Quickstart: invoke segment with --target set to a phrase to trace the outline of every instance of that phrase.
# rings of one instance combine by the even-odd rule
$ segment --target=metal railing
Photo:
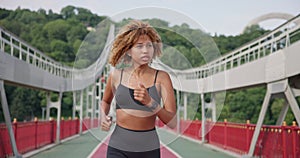
[[[59,76],[65,78],[70,78],[72,75],[72,68],[61,64],[61,63],[57,62],[40,51],[26,43],[27,42],[23,41],[13,34],[1,27],[0,28],[0,47],[1,51],[5,52],[11,55],[12,56],[17,58],[29,64],[44,70],[54,75]]]
[[[299,35],[300,37],[300,25],[295,23],[295,22],[300,20],[300,14],[294,18],[288,21],[275,29],[269,33],[242,46],[228,54],[217,59],[203,66],[196,68],[184,70],[173,70],[180,78],[189,79],[199,79],[208,77],[213,75],[239,66],[249,62],[254,61],[287,47],[291,44],[295,42],[300,40]]]
[[[109,46],[114,34],[114,26],[111,26],[108,36],[106,45],[103,51],[104,51],[96,62],[84,69],[76,69],[62,64],[45,55],[44,53],[31,46],[31,45],[20,39],[15,35],[4,29],[4,28],[0,27],[0,50],[5,53],[9,54],[14,57],[36,67],[48,72],[48,73],[64,78],[68,78],[79,77],[82,79],[84,78],[81,76],[88,77],[93,75],[98,74],[105,65],[106,61],[102,61],[102,59],[107,59]]]
[[[279,50],[287,47],[300,39],[294,38],[295,37],[300,36],[300,25],[295,23],[295,22],[300,20],[300,14],[294,18],[288,21],[275,29],[269,33],[242,46],[228,54],[217,59],[203,66],[196,68],[184,70],[171,70],[179,77],[185,79],[198,79],[205,78],[210,76],[239,66],[259,59],[275,52]],[[99,61],[84,70],[77,70],[67,66],[61,64],[46,56],[45,54],[34,48],[11,33],[7,31],[0,27],[0,49],[5,52],[10,52],[10,55],[18,58],[30,64],[49,72],[50,73],[61,77],[68,78],[74,77],[74,75],[79,74],[79,77],[88,72],[92,69],[98,68]],[[91,75],[95,75],[95,71],[93,74],[87,73]],[[103,63],[99,64],[103,66]]]
[[[262,126],[261,134],[258,141],[254,155],[254,157],[289,157],[298,158],[300,153],[300,129],[294,121],[292,126],[283,125],[281,126],[274,126],[266,125]],[[239,154],[241,156],[247,154],[250,146],[251,141],[256,125],[249,122],[245,123],[234,123],[223,121],[225,122],[214,122],[207,121],[205,124],[206,128],[209,128],[205,136],[205,138],[208,144]],[[201,128],[203,124],[201,120],[180,120],[180,127],[179,134],[186,136],[194,140],[198,140],[199,141],[203,139],[201,136]],[[165,128],[164,125],[159,119],[155,124],[159,127]],[[168,131],[177,132],[173,130],[166,128]]]

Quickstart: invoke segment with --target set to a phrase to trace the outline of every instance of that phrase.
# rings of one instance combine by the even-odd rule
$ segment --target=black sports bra
[[[152,110],[138,101],[134,99],[133,92],[134,94],[134,89],[129,88],[122,84],[122,80],[123,70],[121,72],[120,83],[117,88],[116,91],[115,95],[116,103],[116,109],[132,109],[136,110],[147,111],[152,112]],[[148,92],[151,97],[152,98],[159,103],[161,98],[157,91],[156,87],[155,85],[158,72],[158,69],[156,72],[153,86],[147,88]]]

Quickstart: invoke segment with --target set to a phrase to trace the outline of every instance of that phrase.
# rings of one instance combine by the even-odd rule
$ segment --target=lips
[[[148,56],[144,56],[140,58],[143,60],[141,61],[149,61],[150,59],[150,57]]]

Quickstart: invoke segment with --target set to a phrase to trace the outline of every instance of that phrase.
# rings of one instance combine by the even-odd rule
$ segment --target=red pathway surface
[[[91,157],[92,158],[106,158],[106,154],[108,141],[110,139],[106,139],[106,141],[104,142],[99,146],[98,147]],[[161,158],[176,158],[178,157],[164,146],[161,143]]]

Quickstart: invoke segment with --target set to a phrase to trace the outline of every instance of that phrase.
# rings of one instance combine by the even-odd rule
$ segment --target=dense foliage
[[[35,12],[27,9],[17,9],[13,11],[4,9],[0,9],[0,25],[22,39],[43,52],[50,57],[69,66],[73,65],[79,48],[89,32],[88,28],[95,28],[99,22],[103,21],[107,17],[95,15],[86,9],[71,6],[67,6],[61,10],[59,14],[55,13],[51,10],[48,11],[41,9]],[[209,56],[210,52],[218,50],[222,55],[229,52],[246,43],[262,35],[267,32],[258,26],[252,26],[245,32],[239,35],[235,36],[216,35],[212,36],[199,30],[190,28],[186,23],[179,26],[169,26],[168,22],[158,19],[147,19],[151,24],[155,26],[161,36],[164,43],[164,51],[165,55],[161,59],[171,67],[181,69],[192,67],[200,66],[213,59],[217,56]],[[225,102],[220,115],[219,120],[227,119],[228,121],[244,123],[247,119],[254,123],[257,121],[259,113],[265,94],[265,87],[256,87],[237,91],[227,92]],[[21,120],[31,120],[34,116],[41,117],[42,107],[46,107],[46,92],[42,91],[6,85],[6,92],[12,117]],[[266,125],[275,123],[283,104],[283,100],[277,99],[272,102],[267,114],[265,121]],[[196,118],[201,119],[201,109],[199,103],[199,95],[190,94],[188,105],[190,107],[189,118],[194,119]],[[72,113],[72,93],[64,93],[62,105],[62,116],[69,117]],[[187,63],[171,56],[174,51],[178,50],[191,63]],[[290,111],[286,119],[289,124],[295,119]],[[116,26],[120,26],[131,19],[125,19]],[[4,120],[2,114],[2,110],[0,107],[0,123]],[[57,94],[53,94],[53,99],[57,98]],[[55,111],[51,111],[51,115],[55,115]],[[206,53],[204,57],[198,55],[201,54]],[[173,60],[177,61],[176,66]],[[216,45],[211,45],[211,43],[216,43]]]

